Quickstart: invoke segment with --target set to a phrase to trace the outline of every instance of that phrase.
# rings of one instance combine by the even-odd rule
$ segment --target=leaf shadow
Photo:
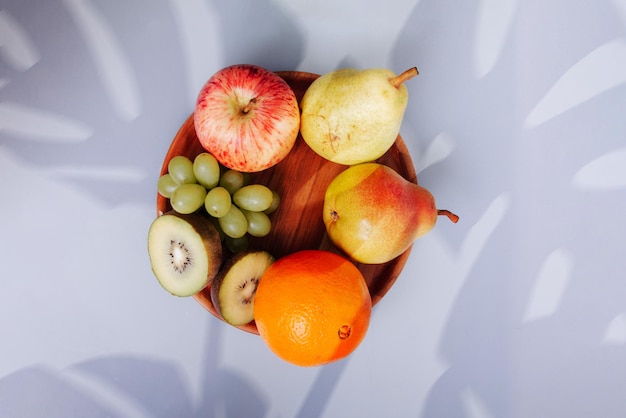
[[[571,8],[571,2],[519,2],[500,55],[488,73],[479,78],[472,72],[479,1],[463,2],[423,0],[417,3],[394,47],[392,67],[402,69],[416,64],[421,70],[407,111],[404,138],[414,156],[422,154],[432,140],[443,133],[455,139],[454,153],[420,173],[420,183],[437,191],[438,199],[462,216],[454,231],[440,230],[457,256],[469,230],[493,196],[509,192],[515,205],[473,263],[460,273],[467,276],[449,311],[435,355],[447,368],[431,385],[421,417],[470,416],[466,394],[470,391],[489,416],[622,416],[626,408],[623,398],[625,360],[614,346],[602,346],[601,340],[608,323],[623,311],[623,286],[615,267],[623,241],[609,225],[585,218],[585,213],[598,213],[609,207],[606,218],[618,219],[623,195],[612,193],[590,195],[571,189],[571,176],[580,169],[582,154],[593,155],[623,146],[623,118],[617,123],[607,123],[607,116],[616,116],[614,104],[623,102],[623,86],[586,101],[528,132],[522,124],[539,100],[568,69],[600,45],[623,35],[623,24],[615,15],[614,1],[576,1],[577,13],[560,13]],[[521,319],[532,286],[531,282],[548,254],[566,243],[577,263],[556,313],[525,325]],[[580,137],[582,129],[594,140],[574,145],[572,135]],[[563,37],[585,33],[579,42],[563,42]],[[547,214],[569,213],[561,219],[551,219]],[[545,17],[563,16],[547,24]]]
[[[239,416],[258,418],[265,417],[269,409],[269,402],[263,392],[239,372],[218,366],[221,353],[221,336],[220,327],[212,327],[209,333],[203,367],[199,371],[201,381],[200,394],[197,402],[183,371],[176,362],[149,358],[130,354],[111,355],[90,359],[59,371],[44,365],[35,365],[21,369],[0,379],[0,417],[16,417],[44,416],[52,418],[74,416],[87,417],[120,417],[129,416],[164,417],[206,417]]]
[[[0,66],[9,70],[3,80],[2,94],[7,103],[19,105],[26,118],[31,110],[34,117],[44,111],[53,126],[54,118],[73,121],[91,136],[75,144],[50,132],[48,139],[33,137],[30,129],[12,126],[12,130],[0,130],[0,144],[27,164],[51,174],[54,179],[66,183],[97,200],[113,206],[125,203],[153,202],[157,178],[163,158],[178,128],[193,109],[193,102],[188,101],[185,58],[177,25],[185,23],[175,21],[168,0],[154,0],[147,9],[141,0],[132,0],[122,3],[93,1],[88,9],[81,7],[78,14],[91,11],[110,38],[108,45],[98,45],[103,39],[86,39],[85,28],[78,25],[69,3],[58,0],[34,0],[27,5],[20,0],[5,0],[4,7],[27,34],[40,55],[37,64],[25,69],[15,69],[1,59]],[[303,38],[299,29],[285,12],[269,0],[255,2],[211,2],[220,25],[217,31],[223,57],[216,56],[211,59],[230,63],[255,63],[273,70],[295,69],[303,55]],[[118,68],[103,68],[107,53],[114,57]],[[124,178],[114,173],[129,170],[142,174],[138,177]],[[120,91],[116,82],[133,87],[132,92]],[[131,105],[133,118],[122,117],[130,112],[123,107]]]

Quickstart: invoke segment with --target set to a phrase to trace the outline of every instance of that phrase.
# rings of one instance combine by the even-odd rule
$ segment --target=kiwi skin
[[[252,304],[250,307],[250,315],[246,321],[239,321],[234,318],[228,316],[224,317],[222,304],[220,301],[220,291],[226,280],[239,280],[248,279],[251,277],[233,277],[231,273],[234,266],[238,263],[242,262],[243,259],[253,255],[259,255],[264,257],[265,261],[269,262],[265,269],[274,262],[274,258],[266,251],[249,249],[237,253],[232,257],[224,262],[220,270],[211,282],[210,289],[210,293],[211,301],[219,317],[230,325],[239,326],[247,324],[253,321],[252,312]],[[261,277],[256,277],[257,281],[257,285]]]

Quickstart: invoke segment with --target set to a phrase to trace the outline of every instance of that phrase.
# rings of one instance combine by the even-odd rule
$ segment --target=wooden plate
[[[324,159],[313,152],[299,135],[292,150],[285,159],[275,166],[261,172],[251,174],[249,182],[263,184],[278,192],[281,197],[281,203],[278,209],[270,215],[273,229],[267,237],[250,239],[250,248],[266,250],[276,258],[304,249],[323,249],[342,254],[329,240],[322,219],[323,198],[326,188],[333,178],[347,167],[336,164]],[[398,278],[409,256],[410,248],[395,259],[383,264],[371,265],[356,263],[366,279],[374,305],[380,301]],[[193,115],[190,115],[176,135],[166,155],[161,171],[161,175],[166,173],[169,160],[178,155],[184,155],[192,159],[204,150],[198,140],[194,128]],[[409,181],[417,182],[415,170],[408,151],[401,137],[399,136],[390,150],[377,161],[393,168]],[[292,87],[299,101],[310,84],[319,75],[303,72],[287,71],[278,73]],[[211,301],[209,286],[193,297],[204,307],[217,318],[221,319]],[[171,209],[169,200],[157,194],[157,216]],[[258,334],[255,323],[237,327],[248,332]],[[225,258],[231,256],[228,250],[224,247]]]

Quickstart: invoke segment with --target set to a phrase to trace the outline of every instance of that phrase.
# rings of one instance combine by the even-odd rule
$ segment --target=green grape
[[[249,240],[247,235],[237,238],[226,237],[225,242],[228,249],[233,253],[237,253],[243,251],[247,249],[249,244]]]
[[[230,194],[233,194],[239,189],[243,186],[245,179],[243,173],[233,170],[229,169],[223,173],[218,184],[226,189],[227,189]]]
[[[248,223],[246,217],[238,207],[232,204],[227,214],[217,219],[222,230],[226,236],[233,238],[240,238],[246,234],[248,227]]]
[[[267,235],[271,230],[271,221],[265,213],[261,212],[257,212],[245,210],[241,210],[246,218],[248,223],[248,227],[247,232],[251,235],[255,237],[263,237]]]
[[[218,186],[208,191],[204,202],[205,208],[208,214],[216,218],[220,218],[228,213],[232,204],[231,195],[226,188]]]
[[[263,212],[268,215],[272,213],[277,209],[280,204],[280,196],[276,191],[272,191],[273,195],[273,199],[272,202],[269,207],[265,210]]]
[[[220,169],[218,161],[209,153],[205,152],[197,155],[193,162],[193,173],[198,183],[208,189],[212,189],[218,184],[220,177]]]
[[[179,184],[196,183],[196,180],[193,169],[193,164],[191,160],[185,156],[180,155],[172,158],[168,164],[168,171],[173,180]]]
[[[169,174],[165,174],[160,176],[157,183],[157,189],[160,194],[166,198],[170,198],[174,190],[178,187],[178,183],[175,182]]]
[[[261,212],[269,208],[273,200],[273,192],[267,187],[260,184],[253,184],[242,187],[233,194],[233,202],[242,209],[258,212]]]
[[[192,213],[201,208],[205,201],[205,197],[207,193],[204,187],[195,183],[188,183],[186,184],[181,184],[172,194],[170,198],[170,204],[175,211],[182,214],[187,214]]]

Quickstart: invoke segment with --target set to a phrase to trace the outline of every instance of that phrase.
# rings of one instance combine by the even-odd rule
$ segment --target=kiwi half
[[[235,255],[226,262],[212,282],[211,287],[211,300],[219,315],[228,323],[235,326],[249,324],[253,319],[254,298],[259,281],[267,269],[274,261],[274,257],[266,251],[258,250],[245,250]]]
[[[173,295],[182,297],[194,295],[204,288],[215,277],[219,270],[222,262],[222,248],[219,233],[209,218],[198,214],[190,214],[184,215],[171,211],[157,218],[152,222],[148,234],[148,251],[153,273],[163,288]]]

